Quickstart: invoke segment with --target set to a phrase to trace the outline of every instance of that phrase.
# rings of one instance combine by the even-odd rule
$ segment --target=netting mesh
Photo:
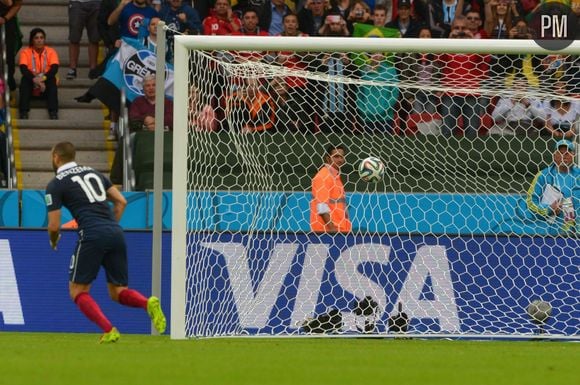
[[[187,139],[187,210],[186,336],[254,334],[371,333],[527,334],[544,332],[577,338],[579,330],[578,242],[575,215],[580,208],[579,183],[560,187],[559,203],[569,198],[573,209],[556,214],[535,211],[550,199],[543,190],[534,192],[538,171],[553,165],[557,139],[575,142],[580,113],[577,56],[557,56],[411,53],[190,51],[189,100],[175,102],[188,116]],[[323,166],[328,147],[343,145],[346,162],[340,170],[352,231],[337,233],[311,232],[312,179]],[[369,155],[380,158],[386,167],[385,177],[378,183],[364,183],[357,174],[358,163]],[[544,182],[559,186],[558,176]]]

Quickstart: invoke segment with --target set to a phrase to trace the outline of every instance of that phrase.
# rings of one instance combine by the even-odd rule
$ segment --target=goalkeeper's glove
[[[61,234],[58,234],[57,238],[54,241],[50,240],[50,244],[51,248],[55,251],[57,250],[57,245],[61,237]]]

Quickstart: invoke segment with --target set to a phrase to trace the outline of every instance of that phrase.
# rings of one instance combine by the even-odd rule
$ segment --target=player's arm
[[[111,186],[107,191],[107,199],[113,203],[113,212],[117,221],[120,221],[126,206],[127,202],[123,195],[119,191],[115,186]]]
[[[58,242],[60,238],[60,231],[61,213],[61,209],[50,211],[48,213],[48,228],[49,238],[50,244],[53,250],[56,250]]]

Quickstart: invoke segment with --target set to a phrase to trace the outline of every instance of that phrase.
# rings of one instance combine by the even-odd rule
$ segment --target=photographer
[[[509,38],[512,39],[531,39],[533,38],[528,27],[527,22],[523,19],[521,19],[516,22],[514,27],[510,29],[509,34]]]
[[[340,14],[335,14],[326,16],[324,25],[320,28],[319,33],[320,36],[325,36],[346,37],[350,36],[349,30],[346,25],[346,22]]]
[[[448,38],[472,39],[474,38],[472,31],[467,27],[467,21],[466,17],[461,15],[462,16],[457,16],[454,20],[452,24],[451,31]]]
[[[543,124],[545,116],[545,109],[542,104],[542,101],[528,96],[529,86],[528,81],[523,74],[514,75],[511,85],[511,89],[515,92],[511,95],[502,96],[498,99],[492,114],[494,125],[490,130],[489,134],[494,134],[527,136],[537,137],[540,131],[537,127],[541,123]]]
[[[347,27],[349,31],[349,35],[352,36],[354,28],[354,23],[360,23],[374,25],[371,16],[371,10],[369,6],[362,0],[358,0],[353,2],[347,17],[346,19],[347,23]]]

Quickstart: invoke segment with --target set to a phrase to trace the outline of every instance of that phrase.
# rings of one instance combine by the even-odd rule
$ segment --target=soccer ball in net
[[[550,316],[552,312],[552,307],[550,303],[546,301],[540,300],[534,300],[529,304],[527,308],[527,312],[532,319],[536,323],[544,323]]]
[[[379,158],[371,156],[366,158],[361,161],[358,169],[360,178],[366,182],[377,182],[382,179],[383,175],[384,175],[385,167],[383,163]]]

